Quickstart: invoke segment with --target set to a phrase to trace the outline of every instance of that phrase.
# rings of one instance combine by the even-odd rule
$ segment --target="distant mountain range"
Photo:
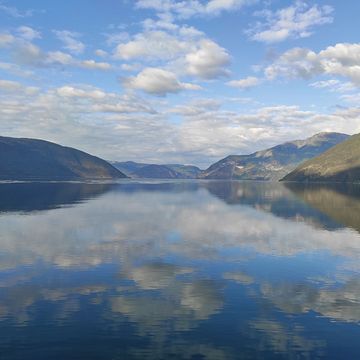
[[[352,136],[347,140],[335,146],[318,156],[302,164],[283,178],[284,181],[311,182],[360,182],[360,134]]]
[[[248,155],[231,155],[217,162],[204,171],[195,166],[178,164],[156,164],[138,163],[133,161],[108,163],[104,160],[76,149],[63,146],[43,140],[20,138],[0,137],[0,180],[34,180],[47,181],[96,180],[126,178],[179,179],[269,180],[276,181],[282,179],[286,181],[319,181],[360,182],[360,134],[350,137],[344,133],[318,133],[307,139],[288,142]]]
[[[125,162],[112,162],[112,165],[128,176],[134,178],[172,179],[196,179],[202,171],[198,167],[190,165],[173,164],[169,164],[163,165],[153,164],[139,163],[131,161]]]
[[[205,179],[226,179],[249,180],[268,180],[277,181],[296,168],[299,164],[320,154],[349,138],[349,135],[339,133],[326,132],[315,135],[305,140],[298,140],[281,144],[265,150],[259,151],[249,155],[231,155],[217,162],[201,173],[199,177]]]
[[[73,148],[63,146],[50,142],[41,140],[22,138],[0,137],[0,180],[34,180],[45,181],[98,180],[124,178],[127,176],[104,160]]]

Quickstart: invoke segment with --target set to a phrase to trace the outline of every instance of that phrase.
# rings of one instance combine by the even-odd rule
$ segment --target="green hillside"
[[[339,144],[320,155],[302,164],[283,178],[283,181],[316,182],[360,182],[360,134],[352,136],[347,140]]]

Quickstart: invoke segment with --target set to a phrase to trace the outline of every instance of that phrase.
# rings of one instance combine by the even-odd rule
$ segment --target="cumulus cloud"
[[[280,56],[270,65],[265,70],[266,77],[270,79],[274,79],[278,77],[297,78],[301,78],[308,79],[318,75],[337,75],[348,79],[356,85],[360,85],[360,43],[339,43],[333,46],[330,46],[323,50],[317,53],[311,50],[304,48],[294,48],[287,51]]]
[[[331,23],[333,20],[332,14],[333,8],[326,5],[320,6],[316,4],[312,6],[307,5],[305,1],[297,1],[295,4],[283,9],[278,10],[274,12],[269,9],[255,14],[262,17],[266,20],[256,23],[251,29],[247,30],[247,33],[253,41],[254,40],[269,43],[281,42],[289,38],[302,38],[310,36],[314,27],[317,26]]]
[[[230,56],[227,51],[211,39],[206,38],[205,34],[192,27],[186,26],[176,26],[167,30],[157,28],[160,23],[151,21],[151,27],[147,21],[146,30],[133,36],[131,40],[118,44],[114,52],[114,58],[121,60],[129,60],[147,61],[153,64],[161,64],[162,67],[166,66],[178,74],[195,76],[205,80],[217,78],[228,74],[227,66],[230,64]]]
[[[177,78],[175,74],[169,71],[163,69],[157,68],[146,68],[134,77],[122,78],[122,84],[128,88],[142,90],[147,93],[156,95],[160,96],[164,96],[170,93],[177,93],[183,90],[198,90],[202,88],[197,85],[188,83],[180,82]]]
[[[65,30],[57,31],[59,30],[54,30],[54,33],[59,40],[63,42],[64,46],[65,49],[74,54],[82,54],[85,49],[85,45],[80,41],[78,39],[80,36],[80,34],[71,31]]]
[[[118,59],[127,60],[140,58],[168,60],[173,58],[187,50],[188,50],[190,44],[186,41],[174,35],[169,34],[163,31],[150,31],[135,35],[132,41],[120,44],[116,47],[114,56]]]
[[[249,77],[243,79],[237,80],[233,80],[228,82],[227,84],[232,87],[240,88],[241,89],[245,89],[250,88],[256,86],[260,83],[260,79],[259,79],[256,77],[249,76]]]
[[[205,39],[200,42],[198,49],[194,51],[189,53],[185,56],[186,70],[188,74],[192,75],[197,76],[203,79],[210,79],[217,78],[221,76],[225,76],[229,74],[229,73],[226,67],[230,62],[230,57],[226,50],[214,42],[207,39]]]

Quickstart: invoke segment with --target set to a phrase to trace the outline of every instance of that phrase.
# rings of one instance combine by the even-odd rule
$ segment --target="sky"
[[[10,1],[0,0],[0,135],[6,136],[40,138],[80,149],[112,161],[132,160],[141,162],[194,164],[204,168],[230,154],[246,154],[287,141],[306,138],[324,130],[352,134],[360,132],[360,26],[358,20],[360,1],[320,0],[315,1],[285,0],[136,0]]]

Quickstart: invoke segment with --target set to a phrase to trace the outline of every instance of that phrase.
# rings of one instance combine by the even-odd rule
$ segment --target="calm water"
[[[0,358],[28,360],[87,359],[359,359],[360,352],[360,187],[286,186],[281,184],[238,182],[177,182],[139,183],[125,182],[117,185],[81,184],[1,184],[0,190]]]

